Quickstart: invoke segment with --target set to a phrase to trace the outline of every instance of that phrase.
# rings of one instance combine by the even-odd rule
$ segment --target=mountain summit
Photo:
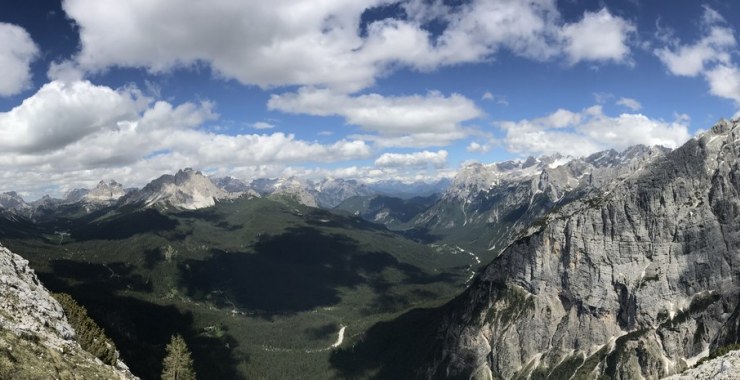
[[[178,171],[175,175],[164,175],[147,184],[144,188],[132,192],[121,200],[122,205],[137,204],[144,204],[147,208],[151,206],[189,210],[213,206],[217,200],[231,198],[230,194],[216,186],[211,180],[200,172],[189,168]]]

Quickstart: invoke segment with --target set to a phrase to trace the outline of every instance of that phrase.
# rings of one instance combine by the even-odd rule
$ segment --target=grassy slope
[[[147,378],[156,378],[169,336],[176,332],[184,334],[193,351],[197,370],[205,378],[266,378],[346,376],[347,371],[335,372],[337,360],[327,348],[336,340],[340,326],[347,326],[344,347],[354,345],[373,324],[393,318],[412,308],[438,306],[462,289],[471,257],[464,255],[450,255],[413,242],[376,225],[351,217],[341,216],[287,202],[256,199],[222,203],[212,208],[191,212],[170,213],[130,210],[121,214],[99,213],[83,219],[68,220],[33,228],[0,225],[0,239],[10,248],[27,258],[51,290],[69,292],[84,304],[117,343],[133,372]],[[362,367],[352,373],[360,378],[375,369]],[[55,233],[67,230],[72,236],[63,237]]]

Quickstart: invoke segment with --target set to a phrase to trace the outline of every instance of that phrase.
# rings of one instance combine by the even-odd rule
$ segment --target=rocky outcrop
[[[441,333],[443,338],[426,372],[427,377],[454,378],[520,378],[530,376],[566,378],[596,378],[602,375],[616,379],[657,378],[683,371],[693,362],[706,355],[711,348],[739,341],[740,309],[738,302],[740,271],[740,123],[722,121],[705,134],[691,140],[677,150],[653,159],[584,199],[567,204],[530,227],[478,276],[471,287],[448,306]]]
[[[665,378],[665,380],[737,380],[740,376],[740,351],[731,351],[731,352],[703,363],[696,367],[686,371],[678,375],[675,375]]]
[[[28,266],[28,262],[0,245],[0,378],[35,379],[136,379],[120,360],[115,367],[106,365],[89,353],[83,351],[75,340],[75,332],[66,320],[62,307],[51,296]]]

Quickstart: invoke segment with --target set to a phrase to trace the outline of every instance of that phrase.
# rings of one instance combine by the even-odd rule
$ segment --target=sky
[[[640,144],[676,147],[720,120],[740,116],[740,58],[737,39],[740,5],[734,1],[612,1],[540,0],[211,0],[43,0],[0,2],[0,192],[14,190],[31,201],[45,194],[61,196],[70,189],[93,186],[100,180],[116,179],[127,187],[141,186],[159,176],[188,166],[215,176],[231,175],[247,181],[258,177],[295,176],[305,178],[340,177],[372,182],[386,179],[428,181],[451,176],[466,162],[491,162],[560,153],[575,156]]]

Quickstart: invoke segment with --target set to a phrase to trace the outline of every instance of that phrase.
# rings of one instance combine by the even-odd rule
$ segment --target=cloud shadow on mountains
[[[146,209],[141,211],[128,212],[105,220],[82,224],[72,228],[71,234],[73,238],[79,241],[96,240],[121,240],[126,239],[138,234],[151,233],[156,233],[175,230],[179,224],[177,220],[167,216],[154,209]]]
[[[374,289],[381,281],[383,271],[389,268],[397,270],[404,275],[404,282],[419,283],[446,279],[428,275],[417,267],[399,262],[394,256],[384,252],[366,252],[361,249],[359,242],[345,235],[326,233],[312,227],[291,227],[282,234],[262,237],[253,247],[253,252],[226,252],[213,249],[211,258],[204,260],[188,260],[180,264],[180,286],[187,291],[188,296],[197,299],[208,299],[225,307],[234,307],[271,314],[288,314],[340,303],[340,287],[354,287],[365,284]],[[376,295],[381,296],[382,289],[375,289]]]

